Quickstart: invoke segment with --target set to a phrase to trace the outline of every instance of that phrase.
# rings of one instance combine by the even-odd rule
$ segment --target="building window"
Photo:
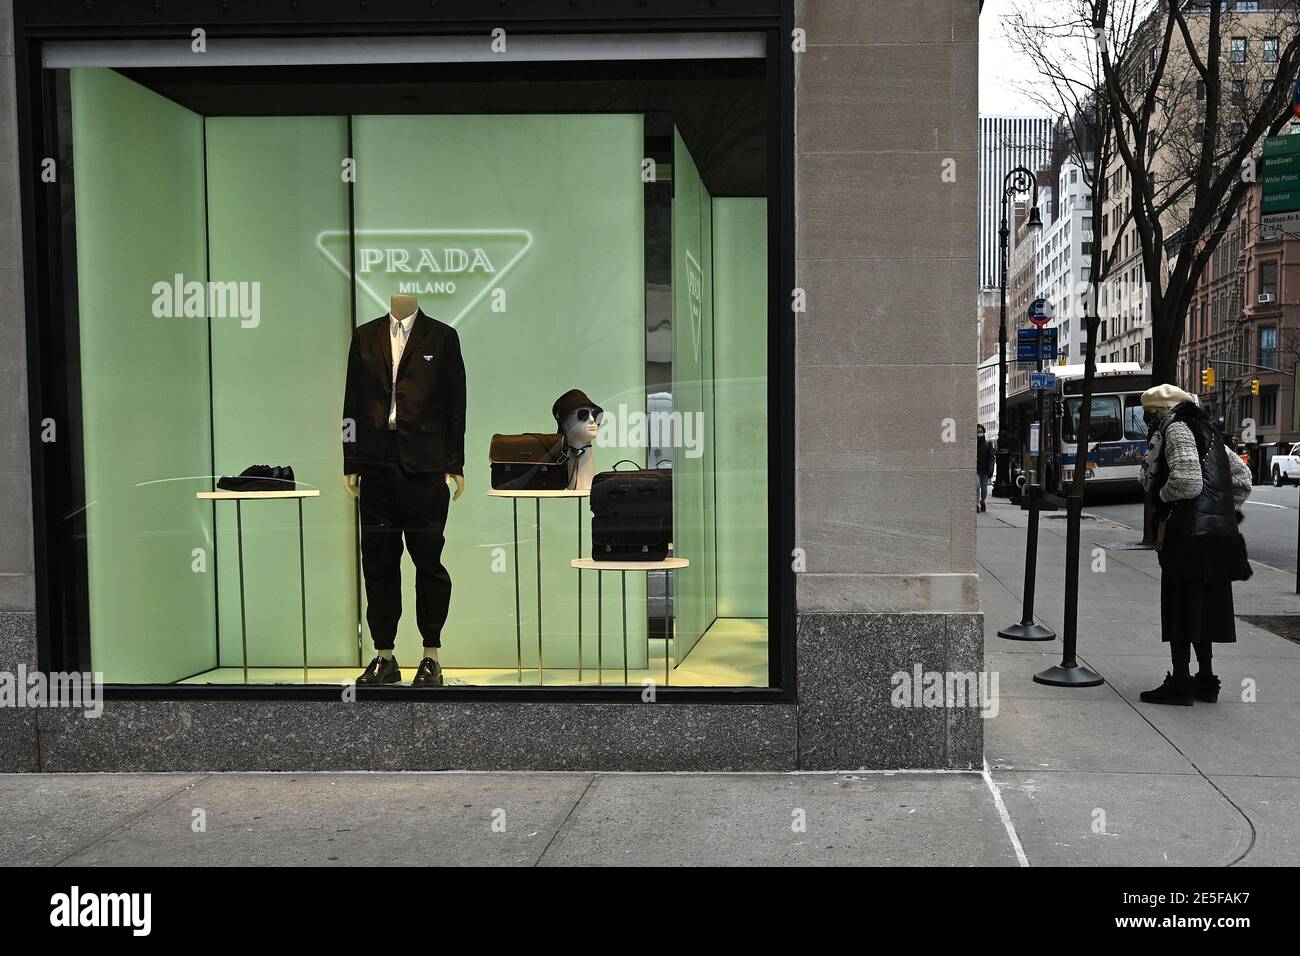
[[[1263,46],[1263,62],[1270,64],[1274,64],[1278,62],[1279,46],[1279,38],[1265,38]]]
[[[1239,423],[1244,423],[1247,419],[1251,418],[1252,404],[1252,395],[1240,396],[1239,403]]]
[[[1152,359],[1152,339],[1148,338],[1144,340],[1144,362],[1149,365]]]
[[[1277,352],[1277,329],[1272,326],[1264,326],[1259,329],[1258,337],[1259,347],[1257,364],[1270,369],[1276,368]]]
[[[1277,260],[1265,260],[1260,262],[1259,269],[1259,294],[1272,296],[1274,302],[1277,302],[1277,280],[1278,264]]]
[[[1235,37],[1231,39],[1231,63],[1242,64],[1246,62],[1247,38],[1243,37]]]
[[[1275,388],[1260,392],[1260,411],[1258,424],[1262,427],[1271,427],[1276,426],[1277,392]]]

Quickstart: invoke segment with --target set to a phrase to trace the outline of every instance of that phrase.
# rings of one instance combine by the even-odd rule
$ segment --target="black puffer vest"
[[[1179,422],[1187,426],[1195,439],[1203,481],[1202,492],[1197,498],[1164,503],[1158,494],[1170,476],[1165,454],[1161,454],[1152,488],[1157,520],[1165,523],[1159,559],[1163,572],[1187,583],[1216,584],[1251,578],[1252,571],[1247,556],[1245,542],[1238,529],[1232,490],[1231,474],[1223,441],[1216,427],[1199,407],[1187,401],[1173,408],[1161,429],[1168,444],[1167,431],[1171,424]]]

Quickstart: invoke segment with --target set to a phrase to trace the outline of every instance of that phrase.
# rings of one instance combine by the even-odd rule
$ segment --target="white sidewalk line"
[[[992,796],[1000,818],[1011,843],[1019,864],[1023,868],[1031,867],[1029,863],[998,787],[992,778],[989,766],[986,759],[983,764],[982,776]]]

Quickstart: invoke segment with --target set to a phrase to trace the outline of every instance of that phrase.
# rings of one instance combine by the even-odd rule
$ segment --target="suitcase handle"
[[[610,471],[617,471],[619,465],[625,463],[632,464],[636,470],[647,470],[645,467],[640,465],[633,460],[629,459],[623,459],[614,463],[611,467]],[[671,466],[672,462],[668,459],[661,459],[656,466],[657,467],[666,463]]]

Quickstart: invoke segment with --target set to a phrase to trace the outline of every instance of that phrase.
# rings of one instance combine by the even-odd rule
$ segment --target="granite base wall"
[[[982,671],[982,614],[923,614],[807,614],[800,617],[797,634],[798,698],[796,703],[738,704],[519,702],[325,702],[112,700],[99,718],[87,719],[80,711],[0,709],[0,770],[64,772],[435,770],[776,771],[929,768],[972,769],[981,766],[983,737],[979,710],[967,707],[895,707],[891,699],[898,674],[911,675],[918,663],[924,671]],[[33,616],[0,615],[9,631],[21,631]],[[15,647],[35,645],[13,637]]]

